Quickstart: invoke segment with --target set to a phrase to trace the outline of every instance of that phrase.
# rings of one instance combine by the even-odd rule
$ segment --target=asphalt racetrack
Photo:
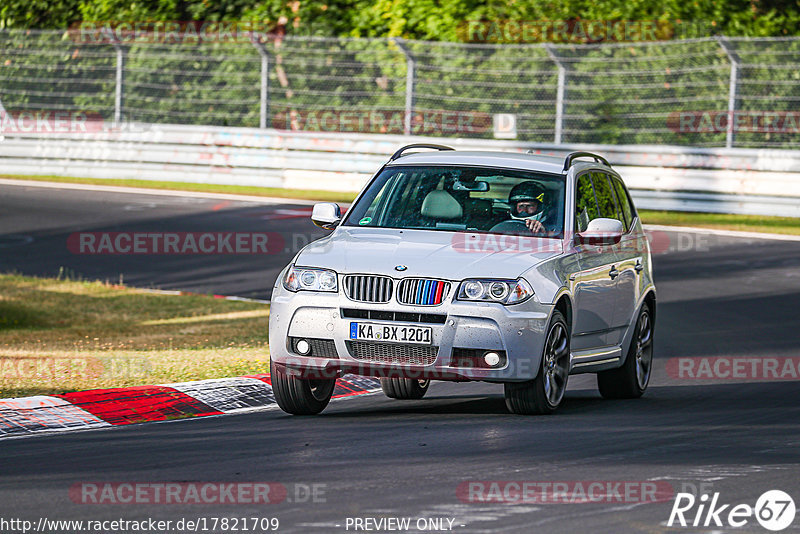
[[[524,417],[507,414],[500,385],[435,383],[422,401],[393,401],[378,394],[336,401],[319,417],[292,417],[275,410],[236,415],[3,440],[0,444],[0,518],[79,520],[215,518],[252,517],[279,518],[279,532],[391,532],[365,528],[376,524],[355,519],[410,518],[413,533],[428,525],[428,531],[593,533],[656,532],[769,532],[752,516],[743,527],[704,525],[705,511],[697,527],[666,526],[678,491],[718,498],[718,503],[731,505],[719,517],[725,523],[733,505],[754,504],[766,490],[781,489],[800,503],[800,381],[787,375],[728,379],[717,369],[714,376],[679,372],[679,358],[723,358],[729,363],[742,360],[752,370],[762,361],[797,362],[800,343],[800,242],[735,238],[693,233],[661,233],[653,242],[661,244],[653,257],[659,295],[654,372],[647,394],[640,400],[609,401],[599,398],[592,375],[573,376],[563,405],[555,416]],[[0,185],[0,271],[53,276],[62,268],[77,276],[123,281],[131,285],[265,298],[278,271],[304,242],[322,234],[308,221],[309,206]],[[277,254],[93,255],[70,251],[70,235],[81,232],[262,232],[280,234],[283,246]],[[88,482],[278,482],[287,488],[286,499],[274,504],[85,504],[70,497],[70,486]],[[515,498],[514,491],[481,500],[462,489],[478,482],[507,490],[515,483],[592,483],[654,483],[671,491],[656,502],[631,495],[591,502]],[[691,523],[699,509],[696,504],[684,517]],[[800,518],[784,531],[799,532]]]

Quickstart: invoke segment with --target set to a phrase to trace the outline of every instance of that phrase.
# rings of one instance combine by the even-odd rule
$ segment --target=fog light
[[[295,348],[298,353],[302,355],[307,355],[310,353],[311,347],[308,341],[301,339],[296,342]]]
[[[489,367],[493,367],[497,365],[501,361],[500,355],[495,352],[487,352],[484,356],[484,361]]]

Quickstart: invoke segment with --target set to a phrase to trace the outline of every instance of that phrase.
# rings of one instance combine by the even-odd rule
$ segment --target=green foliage
[[[54,32],[8,32],[0,32],[0,47],[3,51],[3,60],[0,64],[0,82],[4,107],[10,112],[28,110],[56,111],[61,110],[74,110],[92,114],[97,113],[107,118],[113,116],[115,72],[115,51],[110,45],[78,44],[72,41],[66,33]]]
[[[82,18],[79,11],[80,0],[3,0],[0,4],[0,29],[11,28],[23,29],[28,28],[48,29],[53,28],[65,28]]]
[[[238,20],[242,17],[242,13],[253,5],[253,0],[227,0],[219,2],[204,0],[187,1],[183,0],[82,0],[80,4],[80,11],[82,20],[103,22],[114,21],[176,21],[185,22],[194,20],[205,21]]]
[[[471,21],[661,21],[662,37],[672,38],[720,34],[743,36],[768,36],[797,35],[800,27],[800,2],[790,0],[606,0],[602,2],[591,0],[567,0],[507,2],[503,0],[452,0],[445,2],[432,0],[320,0],[309,2],[298,0],[227,0],[216,2],[204,0],[5,0],[0,7],[0,28],[65,28],[78,21],[217,21],[247,20],[264,22],[289,33],[324,36],[395,37],[440,41],[458,41],[463,39],[466,25]],[[509,42],[500,35],[498,42]]]

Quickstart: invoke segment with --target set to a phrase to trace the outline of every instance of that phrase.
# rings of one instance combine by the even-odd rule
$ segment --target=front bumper
[[[539,369],[545,332],[554,305],[539,303],[535,297],[523,303],[511,306],[489,303],[453,301],[452,296],[439,306],[412,306],[395,303],[373,304],[354,302],[341,293],[307,292],[288,292],[279,282],[274,289],[271,304],[269,331],[271,361],[298,376],[336,376],[347,373],[369,376],[385,376],[435,379],[457,381],[478,380],[494,382],[523,381],[534,379]],[[394,326],[403,325],[427,326],[432,328],[432,356],[423,363],[391,363],[364,358],[364,351],[354,351],[350,342],[350,324],[355,321]],[[427,322],[390,321],[374,319],[354,319],[343,316],[343,310],[371,310],[409,313],[445,315],[443,325]],[[453,356],[453,348],[505,352],[506,360],[502,366],[495,368],[458,367]],[[297,354],[291,345],[290,338],[330,340],[335,348],[335,356],[329,352],[323,357],[308,357]]]

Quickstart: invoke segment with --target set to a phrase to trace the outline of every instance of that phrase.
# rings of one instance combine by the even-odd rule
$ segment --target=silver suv
[[[431,380],[503,382],[507,408],[517,414],[552,413],[562,402],[569,374],[596,373],[600,393],[607,398],[636,398],[644,393],[651,373],[656,302],[648,241],[623,181],[602,156],[575,151],[564,158],[516,153],[456,151],[446,146],[416,144],[399,149],[369,182],[344,216],[335,203],[315,204],[311,220],[320,227],[333,230],[331,234],[306,246],[280,274],[273,290],[269,328],[272,386],[279,407],[291,414],[318,414],[329,402],[337,376],[347,373],[380,377],[384,394],[397,399],[423,398]]]

